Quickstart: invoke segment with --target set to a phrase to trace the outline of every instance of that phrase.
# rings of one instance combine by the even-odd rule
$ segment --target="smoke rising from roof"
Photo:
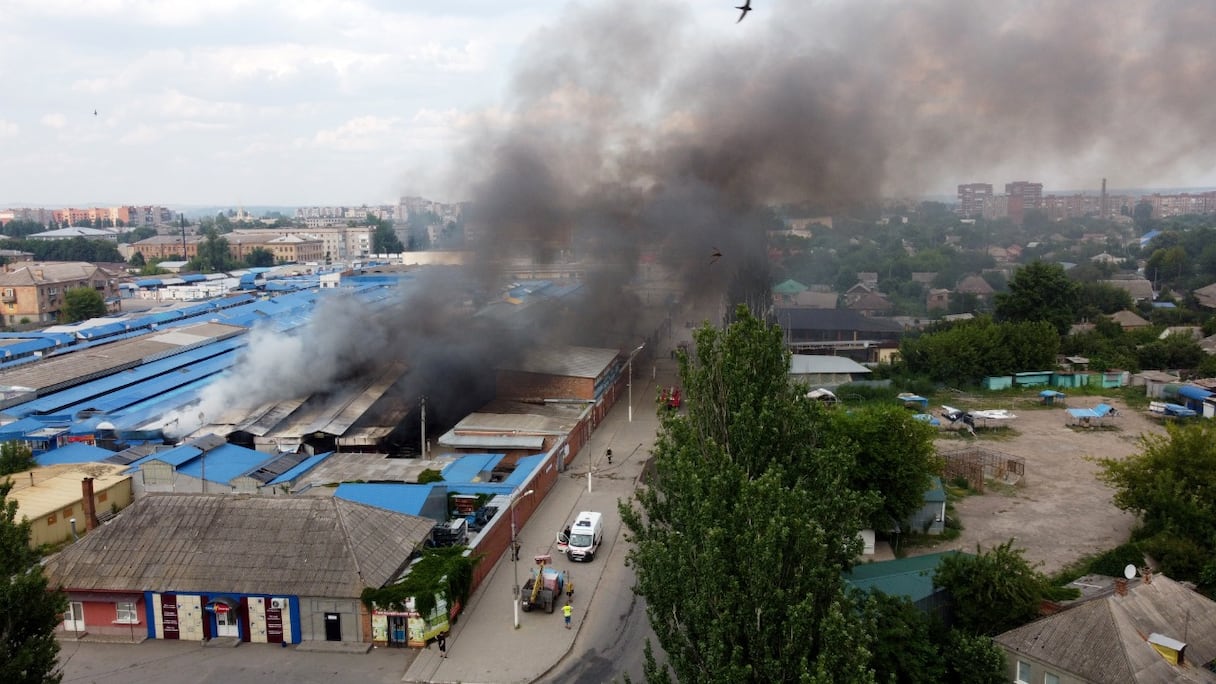
[[[481,121],[454,158],[451,195],[471,199],[479,259],[471,278],[492,289],[513,255],[550,263],[577,261],[587,267],[586,298],[544,331],[547,341],[591,343],[586,333],[618,324],[606,346],[647,331],[635,322],[639,299],[631,287],[643,255],[670,267],[688,296],[717,296],[741,273],[739,296],[767,287],[763,231],[770,223],[765,207],[784,202],[807,202],[829,213],[889,195],[911,195],[977,180],[1048,179],[1090,188],[1103,176],[1122,186],[1145,185],[1180,172],[1211,172],[1216,128],[1216,60],[1211,59],[1209,31],[1216,25],[1216,3],[1114,1],[1099,5],[1076,0],[1030,3],[978,3],[961,0],[896,0],[810,3],[800,0],[765,3],[744,22],[701,33],[680,4],[658,0],[576,4],[525,42],[505,103]],[[280,370],[264,381],[240,372],[244,387],[302,388],[281,381],[307,367],[307,386],[324,387],[370,358],[406,358],[413,368],[452,369],[500,358],[516,346],[504,335],[475,333],[443,314],[453,300],[439,290],[380,319],[352,310],[320,309],[305,349],[291,342],[271,354]]]

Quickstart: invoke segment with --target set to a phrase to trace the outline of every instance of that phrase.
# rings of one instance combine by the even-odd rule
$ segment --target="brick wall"
[[[502,399],[573,399],[594,400],[594,378],[580,378],[513,371],[497,371],[497,396]]]

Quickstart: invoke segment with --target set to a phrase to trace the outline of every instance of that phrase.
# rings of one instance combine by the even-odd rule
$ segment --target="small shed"
[[[1042,390],[1039,394],[1042,403],[1047,406],[1051,406],[1057,403],[1063,404],[1066,397],[1064,393],[1054,390]]]
[[[911,393],[904,392],[897,395],[897,399],[907,408],[918,409],[922,413],[926,412],[928,405],[928,398]]]
[[[982,383],[982,387],[987,390],[1000,390],[1009,388],[1013,386],[1013,376],[988,376],[983,379]]]

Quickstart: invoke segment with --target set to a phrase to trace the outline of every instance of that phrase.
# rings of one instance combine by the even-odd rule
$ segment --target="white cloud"
[[[66,117],[60,113],[49,113],[44,115],[40,119],[40,123],[50,128],[57,129],[62,129],[67,123]]]
[[[370,150],[380,148],[391,140],[390,134],[394,131],[400,119],[393,117],[369,116],[355,117],[332,129],[318,131],[313,137],[311,143],[320,146],[343,150]]]

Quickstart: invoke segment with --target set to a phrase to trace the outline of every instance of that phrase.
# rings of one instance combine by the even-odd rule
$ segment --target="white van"
[[[602,515],[598,512],[584,512],[579,513],[571,528],[567,550],[568,557],[573,561],[592,561],[603,539]]]

